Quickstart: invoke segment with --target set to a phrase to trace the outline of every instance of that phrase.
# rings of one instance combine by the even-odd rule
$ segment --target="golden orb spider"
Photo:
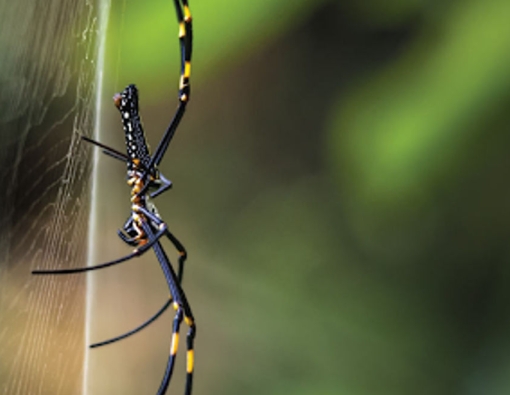
[[[186,249],[168,229],[151,200],[172,187],[172,183],[159,172],[158,167],[184,114],[190,95],[190,81],[192,46],[192,19],[187,0],[174,0],[179,26],[179,37],[181,53],[181,72],[178,97],[179,103],[175,114],[154,153],[150,154],[139,115],[138,100],[138,91],[135,85],[129,85],[121,93],[114,96],[114,102],[121,114],[125,135],[127,154],[121,152],[84,136],[82,139],[101,148],[104,153],[127,164],[127,181],[131,189],[131,214],[118,235],[125,243],[136,248],[131,253],[123,257],[98,265],[79,268],[52,270],[36,270],[31,273],[38,275],[47,275],[81,273],[112,266],[142,255],[150,249],[154,251],[165,276],[171,296],[167,302],[154,316],[138,327],[124,334],[102,342],[91,344],[91,348],[103,346],[121,340],[138,332],[153,322],[171,305],[175,309],[169,358],[157,395],[165,395],[171,379],[178,347],[180,326],[183,320],[189,328],[187,335],[187,371],[185,389],[185,395],[191,395],[194,366],[194,341],[196,333],[195,321],[191,309],[181,285],[185,261],[187,257]],[[159,240],[163,236],[167,237],[179,253],[178,272],[176,274]]]

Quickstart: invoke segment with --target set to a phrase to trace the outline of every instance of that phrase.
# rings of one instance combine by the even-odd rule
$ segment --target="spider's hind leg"
[[[110,339],[92,344],[88,347],[95,348],[114,343],[118,341],[122,340],[135,334],[139,332],[148,326],[159,318],[167,309],[172,303],[174,299],[170,298],[168,300],[159,311],[150,318],[140,325],[134,329],[121,335],[115,337]]]
[[[179,280],[168,258],[159,241],[156,241],[153,245],[153,250],[159,262],[168,284],[169,290],[174,300],[173,305],[175,311],[175,315],[173,323],[172,336],[169,356],[163,379],[158,390],[157,395],[161,395],[165,394],[171,379],[178,349],[180,324],[184,321],[189,328],[187,336],[187,350],[186,359],[187,361],[185,395],[191,395],[194,367],[194,341],[196,333],[196,326],[191,309],[184,292],[181,287]],[[143,223],[143,229],[151,239],[154,235],[148,223]]]
[[[187,258],[187,252],[185,248],[181,242],[167,229],[166,231],[166,235],[170,241],[174,246],[177,250],[179,254],[179,258],[178,263],[179,264],[178,273],[179,284],[181,285],[184,271],[184,265]],[[144,214],[148,218],[158,227],[165,223],[156,215],[145,208],[140,208],[140,212]]]
[[[117,234],[122,241],[131,246],[136,247],[138,244],[137,238],[135,237],[128,237],[121,229],[117,229]]]
[[[131,246],[137,246],[138,244],[138,238],[139,232],[134,228],[133,223],[133,218],[130,216],[126,221],[122,229],[117,229],[117,234],[122,241]]]

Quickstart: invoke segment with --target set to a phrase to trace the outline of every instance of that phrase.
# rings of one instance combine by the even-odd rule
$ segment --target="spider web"
[[[62,279],[30,276],[31,269],[39,268],[85,266],[87,258],[87,235],[89,230],[90,192],[94,182],[91,176],[93,165],[92,150],[80,142],[80,134],[90,135],[97,129],[101,84],[104,35],[110,0],[50,0],[42,2],[21,0],[0,2],[0,109],[0,186],[0,380],[0,393],[5,395],[46,394],[76,394],[82,392],[86,311],[85,290],[85,276],[72,276]]]

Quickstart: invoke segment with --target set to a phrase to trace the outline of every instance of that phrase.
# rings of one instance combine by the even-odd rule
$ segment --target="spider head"
[[[115,105],[123,115],[123,117],[128,118],[124,115],[127,113],[129,117],[135,115],[138,113],[138,90],[134,84],[129,85],[120,93],[115,94],[113,98]]]

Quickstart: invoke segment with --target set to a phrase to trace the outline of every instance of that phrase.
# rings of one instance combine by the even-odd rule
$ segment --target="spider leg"
[[[149,325],[161,316],[173,302],[173,298],[169,298],[169,299],[161,309],[158,312],[145,322],[134,329],[130,331],[116,337],[100,342],[92,344],[88,347],[95,348],[110,344],[119,341],[137,333]]]
[[[184,114],[185,109],[187,103],[184,101],[180,101],[176,112],[162,139],[159,144],[151,159],[151,161],[148,166],[148,168],[152,168],[158,165],[161,161],[170,143],[181,120]]]
[[[192,18],[187,0],[174,0],[177,18],[179,25],[179,37],[181,53],[181,73],[178,96],[179,102],[174,116],[152,156],[147,169],[153,169],[159,165],[168,147],[183,116],[190,97],[190,84],[192,49]],[[146,179],[150,171],[146,170],[142,179]],[[145,188],[139,195],[146,191]]]
[[[116,159],[120,160],[124,162],[130,162],[130,161],[129,157],[125,154],[112,148],[85,136],[81,136],[81,139],[89,143],[97,146],[103,149],[103,153],[104,153]]]
[[[175,317],[173,322],[172,337],[169,356],[165,373],[157,393],[157,395],[164,395],[168,387],[172,374],[175,363],[175,360],[178,348],[179,335],[179,331],[183,318],[189,329],[187,336],[187,354],[186,358],[187,364],[187,375],[186,380],[185,395],[190,395],[191,393],[194,368],[194,340],[196,333],[196,327],[191,309],[173,268],[159,241],[155,242],[153,249],[165,276],[171,294],[174,300],[173,306],[176,311]],[[142,223],[143,229],[150,237],[154,235],[151,228],[148,223]]]
[[[179,264],[178,275],[179,282],[181,285],[183,276],[184,268],[184,264],[187,258],[187,252],[185,248],[182,244],[168,229],[167,226],[166,236],[171,242],[179,253],[179,257],[178,264]],[[143,214],[158,226],[164,225],[164,221],[156,215],[145,208],[140,206],[139,211]]]
[[[152,236],[149,240],[149,242],[136,249],[131,253],[123,257],[104,263],[97,265],[78,268],[65,269],[49,270],[36,270],[32,271],[32,274],[37,275],[69,274],[80,273],[88,271],[96,270],[112,266],[129,260],[135,257],[141,256],[143,254],[155,244],[158,240],[161,237],[165,234],[167,229],[165,225],[161,228],[156,235],[152,234]]]
[[[178,262],[179,266],[178,271],[178,276],[180,284],[182,283],[184,271],[184,265],[187,258],[187,251],[177,238],[167,229],[166,235],[168,238],[172,243],[179,253],[179,257]]]
[[[149,195],[151,196],[149,197],[154,198],[172,187],[172,182],[164,177],[160,172],[159,176],[159,180],[162,185],[154,192]]]
[[[133,218],[131,215],[126,221],[122,228],[117,230],[117,234],[122,241],[131,246],[137,246],[139,242],[135,235],[134,238],[131,233],[132,230]],[[133,237],[128,237],[128,236],[132,236]]]
[[[118,229],[117,230],[117,234],[123,242],[131,246],[135,247],[137,244],[137,242],[136,237],[127,237],[122,230]]]
[[[117,234],[122,241],[131,246],[135,246],[137,245],[137,241],[136,237],[131,237],[131,238],[125,235],[125,234],[122,230],[118,229],[117,232]]]
[[[162,315],[171,304],[173,300],[171,297],[157,313],[135,329],[111,339],[89,345],[90,348],[94,348],[114,343],[137,333],[149,325]],[[178,251],[179,253],[179,267],[177,276],[179,284],[182,284],[184,268],[184,264],[187,258],[187,253],[183,245],[179,241],[171,232],[167,230],[166,235]],[[142,207],[140,211],[148,217],[160,227],[163,221]]]
[[[127,160],[122,156],[118,155],[112,151],[107,150],[103,150],[102,152],[107,155],[115,159],[119,160],[123,162],[127,162],[129,160]]]

